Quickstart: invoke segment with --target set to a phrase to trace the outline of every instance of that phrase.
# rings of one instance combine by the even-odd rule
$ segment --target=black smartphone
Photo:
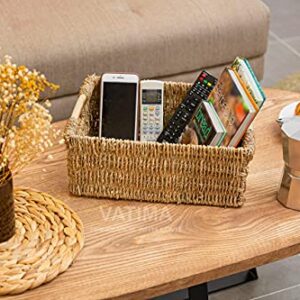
[[[134,74],[124,74],[104,73],[101,78],[100,105],[100,111],[99,134],[100,137],[120,139],[137,140],[137,136],[138,130],[137,131],[138,117],[138,99],[139,95],[138,91],[139,83],[139,77]]]

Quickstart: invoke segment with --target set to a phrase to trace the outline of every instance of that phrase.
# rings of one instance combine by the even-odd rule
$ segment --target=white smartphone
[[[106,73],[102,75],[100,89],[100,99],[99,136],[101,137],[121,139],[137,140],[137,132],[138,118],[139,76],[133,74]]]
[[[162,81],[154,80],[141,80],[140,83],[140,98],[141,106],[140,129],[140,141],[156,141],[163,129],[163,109],[164,85]]]

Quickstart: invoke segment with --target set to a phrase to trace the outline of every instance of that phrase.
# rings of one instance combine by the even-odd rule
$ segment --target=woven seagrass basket
[[[71,194],[106,198],[169,203],[176,203],[197,204],[228,207],[241,207],[245,200],[244,194],[248,172],[248,164],[252,160],[254,152],[254,138],[252,130],[248,130],[244,137],[240,147],[236,148],[187,145],[132,141],[98,138],[99,116],[100,76],[92,75],[85,79],[80,91],[80,95],[72,115],[65,129],[65,138],[68,150],[68,165],[69,189]],[[164,82],[164,120],[167,122],[192,84],[182,83]]]

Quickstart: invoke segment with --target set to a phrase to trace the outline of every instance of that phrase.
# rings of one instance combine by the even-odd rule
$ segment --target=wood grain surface
[[[280,129],[275,121],[281,108],[285,105],[300,98],[300,95],[277,90],[267,90],[268,100],[263,110],[257,118],[254,125],[257,145],[255,156],[250,166],[247,188],[247,201],[243,208],[237,209],[180,205],[168,205],[72,197],[68,192],[66,161],[66,151],[62,145],[54,147],[48,154],[53,154],[53,159],[49,160],[46,155],[34,163],[15,178],[15,185],[36,188],[62,199],[79,214],[84,224],[86,240],[85,247],[71,268],[52,282],[13,298],[18,299],[136,299],[146,299],[241,271],[283,258],[300,252],[300,213],[286,208],[276,201],[276,193],[280,180],[283,165],[282,156]],[[61,128],[66,123],[59,123]]]

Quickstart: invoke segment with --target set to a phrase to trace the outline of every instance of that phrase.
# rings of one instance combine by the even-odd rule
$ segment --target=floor
[[[300,0],[262,0],[270,7],[271,13],[271,20],[268,49],[265,62],[265,74],[262,83],[264,87],[271,87],[275,85],[290,74],[300,73]],[[258,269],[259,280],[254,281],[212,294],[208,298],[212,300],[300,300],[300,254],[293,257],[260,267]],[[180,299],[180,295],[187,295],[183,291],[175,295],[156,298],[161,299],[175,300]]]
[[[212,294],[209,296],[209,300],[286,300],[300,300],[300,256],[299,255],[257,268],[259,279],[254,281]]]
[[[268,50],[267,52],[265,64],[265,74],[262,82],[264,86],[269,87],[276,85],[277,83],[288,75],[295,73],[300,73],[300,0],[263,0],[269,7],[271,11],[271,24],[270,29]]]
[[[209,300],[300,300],[300,254],[280,261],[257,268],[258,275],[259,279],[218,292],[209,295]],[[188,298],[188,293],[186,289],[178,292],[152,299],[153,300],[182,300]]]

